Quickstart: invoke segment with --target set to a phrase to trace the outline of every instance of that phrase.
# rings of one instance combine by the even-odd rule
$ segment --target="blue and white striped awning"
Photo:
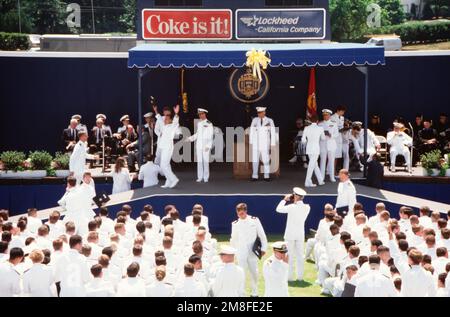
[[[384,48],[365,44],[343,43],[311,44],[288,44],[278,43],[274,44],[250,43],[156,43],[139,45],[129,50],[128,68],[179,68],[183,67],[190,68],[218,68],[241,67],[247,62],[245,53],[253,48],[257,50],[264,50],[270,53],[271,67],[334,66],[356,66],[385,65]]]

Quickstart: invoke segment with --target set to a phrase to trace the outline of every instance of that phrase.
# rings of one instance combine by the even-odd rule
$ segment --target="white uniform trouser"
[[[309,184],[312,183],[312,178],[313,172],[315,173],[316,177],[320,184],[322,182],[324,177],[319,168],[318,163],[318,159],[319,155],[315,154],[308,154],[309,161],[307,171],[305,182],[305,184]]]
[[[334,169],[335,155],[335,151],[330,151],[325,148],[326,149],[321,148],[320,155],[320,171],[323,176],[323,180],[325,180],[326,173],[327,174],[329,174],[330,178],[334,178]],[[325,171],[325,167],[327,167],[327,171]],[[328,163],[327,161],[328,158]]]
[[[289,280],[294,280],[294,273],[295,269],[294,265],[296,265],[297,271],[297,279],[302,281],[304,272],[304,243],[303,239],[301,240],[287,240],[287,244],[289,255]]]
[[[248,250],[241,250],[237,252],[237,259],[238,265],[245,271],[248,267],[249,273],[250,271],[250,276],[252,295],[257,295],[258,287],[258,259],[257,257],[252,251]]]
[[[177,180],[177,178],[173,172],[172,173],[171,164],[171,159],[173,151],[172,147],[167,149],[161,149],[161,159],[160,166],[166,178],[166,185],[168,184],[172,184],[173,182]]]
[[[252,154],[252,161],[253,171],[252,178],[258,178],[259,170],[259,164],[260,158],[262,162],[264,167],[264,178],[269,178],[270,174],[270,161],[269,150],[268,148],[260,149],[253,147]]]
[[[307,259],[312,256],[313,260],[314,259],[314,255],[313,250],[314,252],[316,242],[317,242],[316,238],[309,238],[306,242],[305,255],[305,259]]]
[[[161,157],[162,149],[158,146],[156,150],[154,162],[155,164],[161,167]],[[159,173],[163,176],[165,176],[164,172],[160,171],[163,173]]]
[[[197,159],[197,177],[199,180],[203,179],[204,181],[208,181],[209,177],[209,166],[210,154],[210,150],[206,151],[203,149],[197,149],[196,155]]]
[[[410,152],[408,148],[406,147],[405,147],[402,149],[395,147],[391,147],[390,150],[390,154],[391,166],[395,168],[395,164],[397,155],[400,155],[404,157],[407,167],[410,168],[410,163],[411,165],[410,158]]]
[[[350,160],[349,155],[349,143],[343,143],[342,146],[342,151],[343,163],[343,167],[344,169],[349,170],[349,164]]]
[[[78,185],[81,184],[83,180],[83,176],[85,171],[77,171],[79,172],[74,172],[73,178],[74,176],[76,180],[76,184]]]

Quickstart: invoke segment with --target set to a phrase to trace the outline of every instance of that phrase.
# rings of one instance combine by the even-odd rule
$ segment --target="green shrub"
[[[428,152],[421,155],[420,158],[421,164],[423,168],[427,170],[427,171],[430,176],[432,173],[431,169],[440,169],[441,151],[439,150],[435,150]]]
[[[55,157],[53,161],[55,165],[55,169],[58,170],[68,170],[69,168],[70,157],[69,154],[65,153],[57,152],[55,153]]]
[[[26,50],[30,49],[31,45],[28,35],[24,34],[16,33],[10,33],[0,32],[0,50]]]
[[[51,168],[51,163],[53,159],[51,155],[48,152],[44,151],[34,151],[36,152],[31,152],[29,156],[29,159],[31,163],[31,168],[34,170],[47,170]]]
[[[399,36],[404,44],[419,42],[434,42],[446,40],[450,40],[450,20],[444,20],[446,21],[439,20],[441,21],[416,21],[385,27],[380,28],[372,30],[374,34],[391,34],[393,33]]]
[[[3,168],[6,170],[10,170],[14,171],[23,170],[22,165],[25,160],[26,156],[23,152],[13,151],[5,151],[7,152],[3,152],[0,156],[0,160],[3,164]]]

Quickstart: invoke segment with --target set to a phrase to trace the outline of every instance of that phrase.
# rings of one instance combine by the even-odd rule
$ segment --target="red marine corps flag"
[[[317,113],[316,96],[315,92],[316,88],[315,77],[315,68],[311,68],[310,71],[310,75],[308,93],[307,104],[306,119],[310,119],[312,115],[318,114]]]

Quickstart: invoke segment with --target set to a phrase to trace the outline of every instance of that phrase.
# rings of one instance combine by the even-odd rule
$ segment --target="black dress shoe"
[[[269,178],[265,178],[264,181],[269,182],[272,180]]]
[[[254,182],[258,181],[258,179],[256,178],[251,178],[251,181]]]

